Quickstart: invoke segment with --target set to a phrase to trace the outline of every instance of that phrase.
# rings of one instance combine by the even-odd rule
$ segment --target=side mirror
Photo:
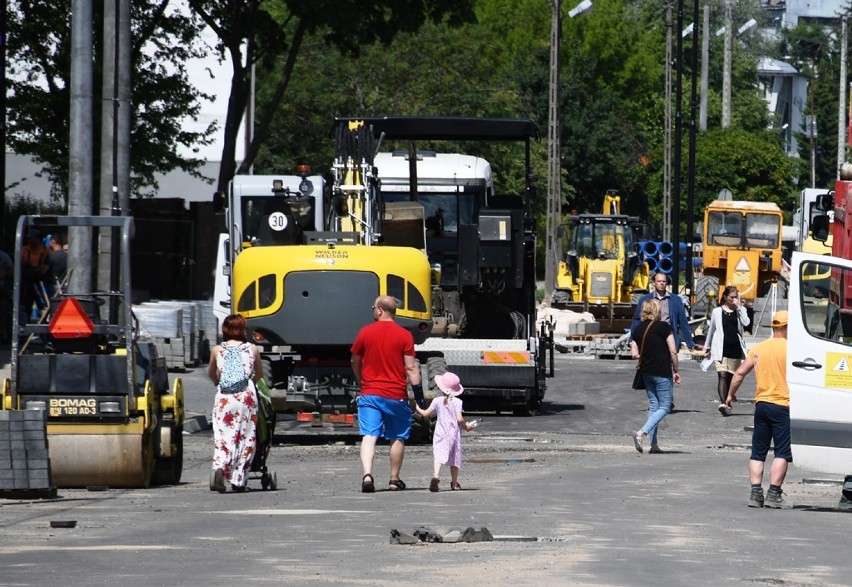
[[[834,195],[832,191],[828,193],[819,195],[816,198],[814,206],[816,209],[821,211],[826,212],[833,210],[834,206]]]
[[[811,220],[811,234],[814,239],[823,243],[826,243],[830,233],[830,225],[829,216],[826,214],[815,215]]]

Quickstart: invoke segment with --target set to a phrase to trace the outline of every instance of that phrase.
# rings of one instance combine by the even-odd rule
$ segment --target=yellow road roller
[[[178,483],[182,474],[184,409],[182,381],[178,378],[170,388],[164,357],[158,357],[154,342],[141,336],[131,306],[130,247],[133,219],[121,216],[23,216],[18,220],[16,238],[11,377],[2,382],[2,410],[45,410],[52,485],[61,488],[101,486],[135,488]],[[25,267],[28,252],[23,244],[58,234],[72,242],[65,275],[52,275],[44,267],[34,272]],[[109,263],[110,285],[105,291],[85,284],[93,280],[97,263]],[[102,243],[96,263],[86,256],[75,263],[77,250],[91,251],[90,243]],[[73,240],[87,244],[74,249]]]

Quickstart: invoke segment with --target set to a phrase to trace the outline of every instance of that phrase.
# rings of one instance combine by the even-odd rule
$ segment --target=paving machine
[[[609,190],[604,198],[602,214],[583,214],[570,216],[568,220],[570,231],[568,248],[565,261],[559,262],[552,302],[554,308],[592,313],[600,321],[602,330],[621,333],[630,325],[638,296],[648,292],[650,277],[649,265],[640,259],[638,245],[634,237],[636,231],[644,227],[637,217],[620,214],[620,197],[616,190]]]
[[[418,178],[425,178],[413,140],[526,140],[527,177],[530,181],[529,140],[537,132],[532,121],[455,118],[412,118],[336,119],[333,132],[337,152],[331,186],[304,167],[292,176],[235,176],[227,198],[219,202],[227,209],[228,234],[222,245],[222,277],[216,295],[218,312],[238,312],[246,318],[251,339],[260,346],[274,407],[281,412],[312,412],[315,418],[336,422],[355,412],[358,387],[351,374],[349,349],[359,329],[372,320],[371,306],[378,295],[390,295],[398,299],[397,323],[412,332],[422,367],[427,397],[435,394],[434,376],[450,368],[458,372],[465,384],[465,407],[535,411],[544,393],[544,363],[534,333],[535,316],[534,237],[529,210],[529,192],[522,196],[495,196],[490,180],[470,176],[469,170],[442,178],[421,190]],[[405,173],[389,170],[390,162],[376,155],[382,141],[411,140],[411,157],[403,158]]]
[[[60,287],[40,310],[37,321],[20,308],[20,295],[14,299],[11,377],[3,381],[1,407],[5,410],[45,410],[52,481],[56,487],[147,487],[151,484],[177,484],[182,475],[184,406],[182,380],[176,379],[170,390],[164,359],[158,357],[153,341],[140,337],[131,308],[130,257],[132,218],[119,216],[21,216],[17,224],[14,291],[21,291],[21,247],[27,235],[37,231],[43,234],[67,231],[71,239],[90,237],[89,242],[98,242],[98,231],[105,231],[111,239],[111,282],[110,291],[68,291]]]

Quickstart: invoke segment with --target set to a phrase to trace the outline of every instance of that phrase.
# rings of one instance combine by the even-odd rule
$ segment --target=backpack
[[[246,371],[241,351],[239,346],[235,346],[223,345],[223,356],[222,369],[219,382],[220,392],[232,394],[244,391],[249,385],[249,375]]]

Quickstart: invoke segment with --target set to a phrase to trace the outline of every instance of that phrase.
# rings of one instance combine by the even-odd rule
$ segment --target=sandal
[[[461,487],[459,483],[457,482],[451,482],[451,488],[453,491],[460,490],[461,490]]]
[[[388,488],[389,490],[394,491],[402,490],[406,489],[406,485],[402,480],[398,479],[392,479],[389,481]]]
[[[642,431],[637,431],[633,437],[634,447],[639,453],[643,453],[643,449],[642,442],[645,435]]]
[[[439,478],[432,478],[430,483],[429,490],[431,492],[438,492],[439,490]]]
[[[375,489],[373,476],[370,474],[365,474],[362,480],[361,493],[374,493]],[[369,481],[366,479],[369,478]]]

